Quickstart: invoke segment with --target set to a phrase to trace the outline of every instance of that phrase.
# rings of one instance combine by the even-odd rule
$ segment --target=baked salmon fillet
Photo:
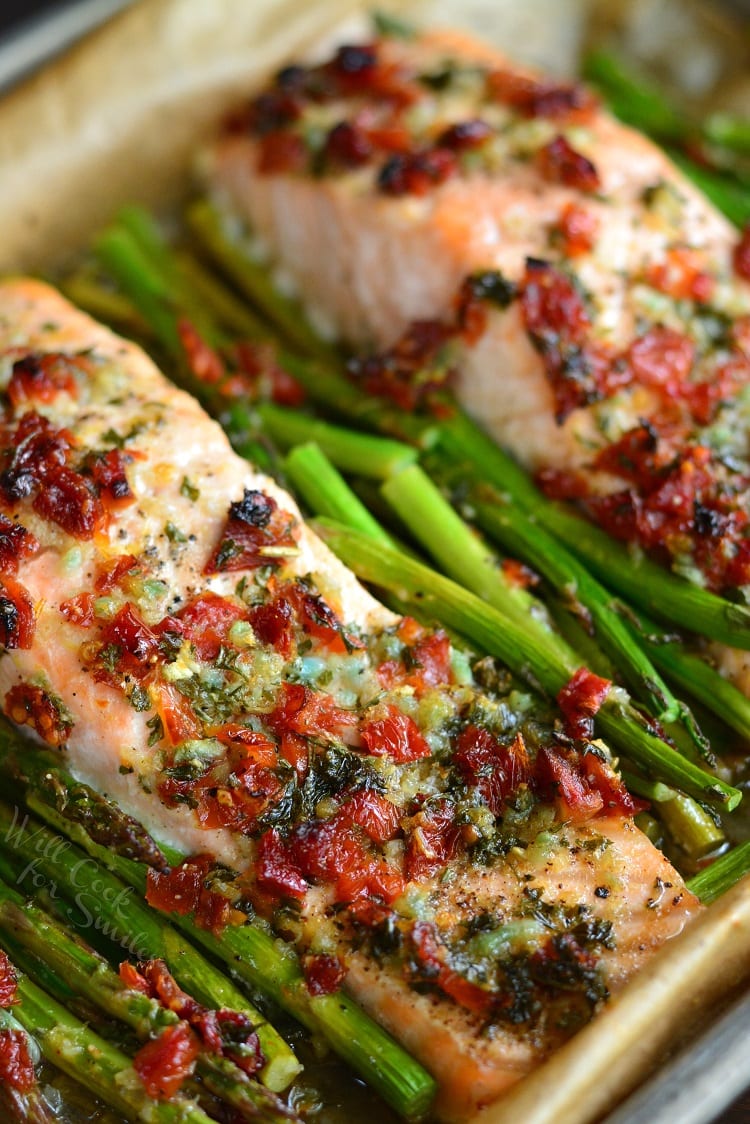
[[[518,68],[489,48],[456,33],[436,32],[341,47],[326,63],[284,68],[270,86],[234,117],[200,163],[204,182],[227,217],[229,231],[274,266],[280,285],[303,298],[313,323],[359,348],[376,350],[351,368],[370,392],[389,394],[410,409],[438,383],[449,378],[461,403],[557,497],[577,500],[602,527],[702,585],[734,596],[750,583],[748,404],[750,361],[750,246],[650,141],[612,119],[585,87],[552,81]],[[746,691],[750,689],[750,663],[742,653],[725,651],[721,659]]]
[[[139,349],[94,322],[41,282],[11,279],[0,284],[0,372],[3,393],[0,452],[0,636],[7,654],[0,664],[0,695],[6,715],[64,753],[69,769],[188,856],[212,856],[231,871],[239,895],[298,947],[311,990],[346,988],[433,1072],[440,1085],[436,1116],[459,1122],[524,1075],[573,1032],[701,907],[675,870],[632,821],[636,806],[622,785],[605,744],[569,737],[550,706],[519,690],[490,660],[473,663],[453,649],[446,635],[383,609],[306,526],[291,496],[234,454],[221,430],[194,400],[170,384]],[[154,901],[168,909],[179,893],[166,873],[155,879]]]

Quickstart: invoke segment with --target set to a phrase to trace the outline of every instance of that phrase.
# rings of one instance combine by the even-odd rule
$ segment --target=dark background
[[[0,45],[7,41],[8,37],[17,30],[19,26],[70,5],[60,0],[0,0]],[[734,1104],[720,1119],[716,1124],[750,1124],[750,1092]],[[741,10],[750,11],[750,0],[735,0],[733,6]],[[249,4],[260,0],[247,0]],[[205,0],[206,3],[211,3],[215,0]],[[678,1120],[673,1124],[681,1124]]]

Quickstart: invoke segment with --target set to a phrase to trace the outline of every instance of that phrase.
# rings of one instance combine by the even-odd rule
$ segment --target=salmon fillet
[[[591,1016],[655,949],[679,932],[700,907],[676,871],[633,823],[634,806],[601,742],[572,743],[553,729],[551,712],[495,677],[485,685],[456,657],[446,636],[388,612],[366,592],[305,525],[291,497],[233,453],[224,435],[193,400],[167,382],[142,351],[99,326],[42,283],[14,279],[0,284],[0,374],[3,392],[0,456],[0,633],[7,654],[0,664],[0,698],[6,713],[48,744],[63,748],[70,770],[185,853],[216,856],[242,896],[297,944],[311,989],[333,990],[342,983],[434,1073],[440,1085],[437,1115],[458,1122],[524,1075]],[[164,874],[155,898],[168,902],[170,874]]]
[[[380,351],[381,379],[376,356],[353,366],[371,391],[396,394],[407,406],[419,405],[415,379],[429,385],[425,371],[449,376],[462,405],[557,497],[577,500],[613,535],[639,546],[690,579],[718,591],[737,590],[750,580],[747,398],[750,367],[750,238],[743,239],[654,144],[604,113],[586,89],[545,79],[515,66],[497,52],[458,33],[438,32],[341,48],[325,65],[287,67],[227,128],[200,162],[204,182],[226,215],[230,231],[275,267],[280,284],[303,298],[314,324],[360,348]],[[746,655],[720,650],[728,671],[749,691],[750,672]]]

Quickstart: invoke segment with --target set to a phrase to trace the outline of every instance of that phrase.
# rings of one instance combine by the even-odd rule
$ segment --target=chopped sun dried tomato
[[[413,719],[391,704],[387,704],[385,717],[364,722],[361,728],[361,736],[367,753],[372,756],[388,758],[398,764],[411,762],[431,755],[432,750]]]
[[[20,683],[11,688],[6,694],[4,706],[5,711],[12,720],[19,725],[28,725],[49,745],[60,746],[67,740],[73,727],[72,720],[63,714],[54,700],[39,687],[28,683]]]
[[[585,821],[601,812],[604,806],[604,798],[598,788],[591,786],[581,771],[581,766],[574,754],[570,759],[550,746],[541,746],[538,751],[535,767],[536,780],[542,791],[551,795],[555,798],[561,818],[575,822]]]
[[[542,177],[549,182],[558,183],[587,192],[596,192],[600,186],[600,177],[593,163],[585,156],[573,148],[564,136],[558,135],[540,149],[537,155],[537,166]]]
[[[373,146],[366,130],[357,125],[347,121],[342,121],[333,127],[329,132],[326,138],[323,149],[323,155],[326,165],[346,169],[354,169],[366,164],[373,155]]]
[[[34,1088],[36,1080],[33,1062],[29,1051],[27,1035],[23,1031],[12,1028],[0,1029],[0,1085],[22,1093],[30,1092]]]
[[[108,511],[117,511],[135,501],[135,496],[130,487],[126,472],[126,456],[118,449],[113,449],[101,454],[92,454],[86,459],[85,466],[93,480],[102,503]]]
[[[590,321],[582,295],[571,278],[566,273],[546,262],[528,258],[521,290],[521,306],[525,326],[533,344],[541,356],[554,394],[556,420],[561,424],[572,411],[596,401],[612,389],[610,383],[614,367],[601,345],[596,345],[589,339]]]
[[[437,143],[439,147],[450,149],[458,152],[475,149],[485,143],[493,133],[493,128],[481,119],[471,119],[459,122],[445,129],[438,138]]]
[[[648,806],[646,802],[641,801],[631,795],[626,788],[622,780],[609,763],[593,752],[588,752],[583,755],[582,761],[583,771],[589,785],[600,793],[604,802],[604,808],[616,811],[628,816],[633,816]]]
[[[31,557],[39,551],[39,543],[35,536],[20,524],[12,521],[0,512],[0,574],[17,574],[20,563]]]
[[[408,880],[420,880],[428,878],[443,868],[458,852],[461,839],[461,827],[455,821],[455,808],[448,800],[440,799],[425,806],[412,818],[408,826],[405,862],[405,875]]]
[[[15,969],[9,958],[4,950],[0,949],[0,1008],[7,1008],[18,1003],[17,986],[17,978]]]
[[[258,840],[256,856],[256,877],[259,888],[273,897],[283,899],[288,898],[303,899],[308,889],[308,884],[298,869],[290,853],[288,845],[276,829],[269,829]]]
[[[415,953],[415,960],[427,980],[434,984],[461,1006],[485,1016],[489,1014],[495,1003],[493,994],[458,973],[447,964],[447,951],[438,938],[435,926],[432,922],[415,921],[409,934]]]
[[[127,575],[137,572],[139,568],[138,558],[130,554],[119,555],[100,567],[95,582],[95,587],[98,593],[107,593],[116,587],[122,584]]]
[[[557,83],[551,80],[533,78],[513,71],[496,70],[490,73],[487,79],[489,92],[492,96],[518,110],[527,117],[544,117],[581,122],[589,120],[597,106],[597,101],[592,92],[582,85]]]
[[[279,565],[287,554],[294,550],[296,545],[296,521],[291,514],[279,508],[275,500],[261,491],[245,489],[243,500],[231,503],[227,521],[218,544],[204,568],[205,574],[254,568],[264,565]]]
[[[142,665],[147,666],[155,662],[159,653],[159,637],[141,618],[132,604],[128,602],[118,610],[113,618],[105,623],[102,629],[102,639],[105,644],[117,646],[130,660],[136,667]]]
[[[148,981],[138,970],[134,965],[127,961],[119,964],[118,972],[120,979],[127,988],[131,990],[136,990],[150,996],[151,994],[151,988]]]
[[[287,594],[282,590],[269,601],[252,609],[250,613],[250,621],[257,638],[264,644],[270,645],[285,659],[291,658],[294,650],[294,608]]]
[[[303,138],[297,134],[279,131],[268,133],[260,138],[257,169],[262,174],[288,174],[304,172],[308,164],[308,151]]]
[[[711,299],[715,286],[715,278],[702,267],[702,257],[698,251],[684,247],[676,247],[667,251],[664,260],[651,264],[646,272],[646,282],[653,287],[677,300],[689,299],[701,303],[706,303]]]
[[[384,797],[370,790],[361,790],[354,793],[341,808],[337,818],[343,823],[349,823],[359,826],[373,842],[381,844],[393,839],[399,834],[401,813],[399,808]]]
[[[150,905],[165,912],[174,912],[180,915],[194,914],[196,923],[202,928],[218,932],[230,921],[233,911],[231,902],[224,895],[207,887],[207,880],[216,863],[212,855],[196,855],[188,858],[167,872],[159,872],[153,869],[148,870],[146,899]]]
[[[523,783],[527,783],[530,777],[530,762],[523,738],[519,733],[510,745],[503,745],[487,730],[470,724],[459,734],[452,760],[466,782],[477,788],[483,800],[495,815],[499,815],[503,804]]]
[[[439,358],[441,350],[455,334],[454,328],[439,320],[422,320],[413,322],[393,347],[378,355],[350,360],[347,367],[349,375],[360,384],[367,393],[390,399],[405,410],[412,411],[420,404],[429,400],[430,394],[445,384],[448,374],[432,370]]]
[[[590,210],[574,202],[569,202],[564,206],[556,229],[561,241],[563,253],[569,257],[576,257],[589,252],[593,247],[598,229],[598,221]]]
[[[89,592],[83,592],[63,601],[60,605],[60,612],[69,622],[83,628],[90,628],[94,622],[94,605],[95,599],[93,594]]]
[[[316,996],[333,994],[340,988],[346,974],[346,970],[341,960],[335,956],[323,954],[304,956],[302,963],[303,971],[308,990],[312,996]]]
[[[51,403],[61,391],[72,395],[76,394],[77,386],[74,371],[83,365],[83,358],[54,353],[31,353],[14,363],[7,391],[11,404],[16,408],[29,402]]]
[[[199,595],[182,608],[177,616],[185,638],[192,643],[199,658],[206,660],[215,660],[221,648],[229,643],[229,632],[233,624],[248,617],[245,605],[210,591]]]
[[[226,375],[226,367],[220,355],[205,341],[191,321],[183,317],[178,322],[177,329],[181,344],[186,356],[190,371],[197,378],[200,383],[214,384],[220,381]]]
[[[8,649],[29,649],[32,643],[36,625],[33,602],[27,590],[21,583],[11,576],[4,576],[0,581],[0,645]]]
[[[138,1051],[133,1060],[133,1067],[149,1096],[158,1100],[167,1100],[178,1092],[187,1078],[193,1073],[200,1048],[200,1044],[197,1037],[186,1022],[182,1021],[164,1029],[158,1037],[148,1042]]]
[[[85,540],[91,539],[104,522],[104,511],[100,500],[85,478],[66,465],[50,470],[45,474],[44,485],[33,501],[32,507],[39,515],[57,524],[71,536]]]
[[[593,734],[593,719],[607,697],[612,686],[610,681],[594,674],[585,667],[580,667],[557,695],[557,702],[565,717],[567,731],[572,738],[590,738]]]
[[[155,700],[155,705],[163,727],[164,736],[170,745],[175,746],[187,740],[200,736],[201,727],[189,701],[175,686],[159,679],[152,681],[150,675],[146,680],[150,687],[150,694]]]
[[[386,195],[394,196],[413,195],[422,196],[454,175],[459,167],[454,151],[443,147],[437,147],[402,155],[394,155],[388,159],[379,172],[377,182],[379,190]]]

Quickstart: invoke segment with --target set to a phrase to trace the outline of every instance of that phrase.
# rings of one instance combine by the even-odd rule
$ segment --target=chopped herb
[[[122,654],[122,648],[116,644],[110,643],[103,646],[99,654],[100,661],[104,667],[109,673],[114,674]]]
[[[170,521],[165,524],[164,531],[169,541],[173,543],[183,543],[187,542],[187,536],[173,523]]]
[[[225,539],[221,544],[215,560],[215,566],[216,570],[221,570],[229,563],[232,558],[236,557],[242,553],[243,547],[231,539]]]
[[[164,738],[164,727],[161,717],[156,713],[147,723],[147,727],[151,731],[148,740],[148,748],[152,747]]]
[[[191,482],[187,476],[184,476],[180,488],[180,493],[192,502],[196,502],[200,496],[200,490],[194,485]]]
[[[402,20],[388,13],[376,10],[372,15],[373,25],[377,35],[384,38],[394,38],[408,41],[414,39],[416,34],[416,29],[411,23]]]
[[[132,689],[129,696],[129,700],[133,708],[137,711],[142,712],[151,709],[151,701],[147,690],[141,684],[136,684]]]

